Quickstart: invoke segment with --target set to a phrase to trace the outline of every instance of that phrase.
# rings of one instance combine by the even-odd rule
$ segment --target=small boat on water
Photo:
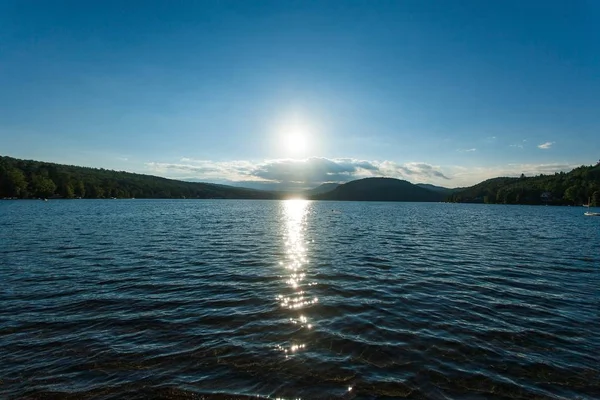
[[[591,199],[588,199],[588,204],[583,206],[586,207],[587,207],[588,211],[587,211],[583,214],[586,216],[600,216],[600,212],[593,212],[589,211],[590,209]]]

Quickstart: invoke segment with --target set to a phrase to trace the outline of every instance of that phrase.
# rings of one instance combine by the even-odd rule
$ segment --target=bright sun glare
[[[312,141],[313,129],[306,119],[299,116],[292,116],[284,119],[277,129],[279,140],[279,149],[282,153],[282,157],[302,157],[306,156],[308,152],[312,151],[313,142]]]
[[[301,154],[305,152],[307,145],[306,135],[302,132],[298,130],[294,130],[289,132],[285,135],[284,142],[285,147],[288,152],[294,154]]]

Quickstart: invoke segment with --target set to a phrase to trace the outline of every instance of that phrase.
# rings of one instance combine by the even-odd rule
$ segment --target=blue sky
[[[550,173],[597,161],[600,155],[600,3],[592,1],[225,1],[4,1],[0,2],[0,155],[147,173],[178,178],[225,182],[294,181],[301,185],[382,175],[452,187],[470,184],[498,175]]]

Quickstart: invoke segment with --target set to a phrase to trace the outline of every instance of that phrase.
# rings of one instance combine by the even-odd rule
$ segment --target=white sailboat
[[[600,213],[598,212],[593,212],[589,211],[590,209],[591,199],[592,198],[588,199],[588,204],[583,206],[587,207],[588,211],[587,211],[583,214],[586,216],[600,216]]]

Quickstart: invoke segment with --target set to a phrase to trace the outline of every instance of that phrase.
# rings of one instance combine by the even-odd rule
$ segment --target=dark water
[[[326,398],[507,398],[600,398],[600,218],[584,217],[582,208],[434,204],[246,201],[214,201],[77,200],[71,201],[0,201],[0,398],[238,398],[249,396],[315,399]]]

